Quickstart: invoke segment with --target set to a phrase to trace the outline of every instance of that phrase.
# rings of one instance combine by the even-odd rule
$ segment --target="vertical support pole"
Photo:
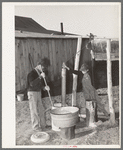
[[[95,89],[95,82],[94,75],[95,69],[94,71],[95,67],[95,58],[93,50],[92,49],[90,53],[91,53],[92,69],[92,84],[94,87]],[[98,121],[97,110],[97,104],[95,104],[94,110],[95,108],[94,112],[95,111],[94,115],[96,116],[94,116],[96,123]]]
[[[95,59],[93,50],[91,50],[90,53],[91,53],[91,57],[92,67],[92,82],[94,87],[95,87],[94,76],[94,71]]]
[[[62,106],[65,107],[66,105],[66,67],[65,69],[64,64],[63,62],[62,69],[62,75],[61,73],[62,77],[62,94],[61,98],[62,102]]]
[[[82,37],[78,37],[77,50],[75,59],[75,63],[74,70],[78,70],[79,68],[79,63],[81,51],[82,39]],[[77,83],[77,75],[73,74],[73,85],[72,98],[72,106],[76,106],[76,97]]]
[[[108,82],[107,80],[108,88],[108,92],[109,104],[110,118],[111,124],[115,124],[115,114],[113,106],[113,100],[112,85],[112,81],[111,66],[111,53],[110,55],[111,51],[111,41],[109,38],[107,41],[107,78]]]

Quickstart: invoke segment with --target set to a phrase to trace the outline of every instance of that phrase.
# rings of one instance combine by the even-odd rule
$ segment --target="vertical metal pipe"
[[[61,23],[61,34],[63,34],[63,23]]]
[[[61,97],[62,101],[62,106],[65,107],[66,105],[66,68],[64,68],[64,62],[63,64],[61,76],[62,76],[62,93]]]

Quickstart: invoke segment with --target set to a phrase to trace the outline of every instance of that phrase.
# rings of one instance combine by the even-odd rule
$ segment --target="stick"
[[[79,63],[81,51],[82,39],[81,37],[78,37],[77,50],[75,60],[75,65],[74,70],[78,70],[79,66]],[[76,106],[76,97],[77,83],[77,75],[73,74],[73,84],[72,97],[72,106]],[[79,53],[78,54],[78,52],[79,52]]]
[[[34,68],[34,65],[32,64],[30,52],[29,54],[29,60],[32,68]],[[53,101],[52,103],[50,92],[48,91],[47,90],[49,98],[52,106],[53,106]],[[45,78],[43,78],[46,86],[48,86]],[[45,110],[45,112],[51,109],[52,108],[49,108]],[[37,69],[38,76],[39,75],[40,77],[40,74]],[[41,68],[41,72],[43,72],[42,69],[42,65]]]
[[[53,101],[52,103],[50,92],[47,90],[50,101],[52,106],[53,106]],[[43,78],[46,86],[48,86],[46,80],[44,76]],[[41,68],[41,72],[43,72],[42,69],[42,65]]]

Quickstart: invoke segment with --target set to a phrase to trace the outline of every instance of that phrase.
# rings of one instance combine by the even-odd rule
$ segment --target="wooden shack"
[[[35,67],[39,61],[44,58],[46,58],[50,61],[50,65],[48,69],[48,75],[49,81],[54,81],[58,80],[61,76],[62,63],[66,61],[68,65],[72,67],[74,66],[74,61],[77,48],[77,41],[78,37],[76,36],[53,35],[43,35],[39,33],[32,33],[24,32],[22,33],[17,31],[16,33],[15,31],[15,56],[16,84],[16,91],[22,90],[22,89],[26,88],[26,85],[27,75],[31,70],[32,69],[29,61],[29,54],[30,54],[33,60],[34,64]],[[85,46],[89,40],[89,38],[87,37],[83,37],[82,40],[82,52],[80,64],[81,63],[85,62],[89,63],[91,61],[90,50],[85,47],[87,46]]]
[[[16,91],[20,91],[24,89],[26,89],[26,85],[27,75],[32,69],[32,66],[29,59],[29,56],[31,56],[34,68],[40,60],[44,58],[45,58],[50,61],[50,65],[48,69],[48,80],[54,87],[51,88],[55,90],[53,91],[59,91],[55,93],[57,93],[62,94],[60,93],[61,89],[60,90],[62,63],[65,62],[69,67],[74,68],[75,58],[77,50],[78,35],[73,34],[71,33],[67,33],[63,31],[63,25],[61,22],[61,32],[46,29],[31,18],[16,16],[15,17],[15,61],[16,87]],[[82,40],[82,44],[80,46],[80,53],[81,51],[79,65],[80,68],[81,64],[85,62],[89,65],[90,69],[92,68],[91,63],[91,57],[90,53],[91,47],[91,43],[88,44],[89,38],[89,36],[81,36]],[[67,91],[65,92],[72,92],[72,81],[73,77],[67,73]]]

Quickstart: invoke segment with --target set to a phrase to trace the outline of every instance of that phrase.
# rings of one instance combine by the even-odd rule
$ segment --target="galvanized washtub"
[[[62,107],[60,108],[59,108],[51,110],[51,118],[53,122],[53,124],[57,127],[64,128],[71,127],[75,125],[76,125],[76,124],[79,120],[79,114],[78,116],[79,109],[76,107]]]

